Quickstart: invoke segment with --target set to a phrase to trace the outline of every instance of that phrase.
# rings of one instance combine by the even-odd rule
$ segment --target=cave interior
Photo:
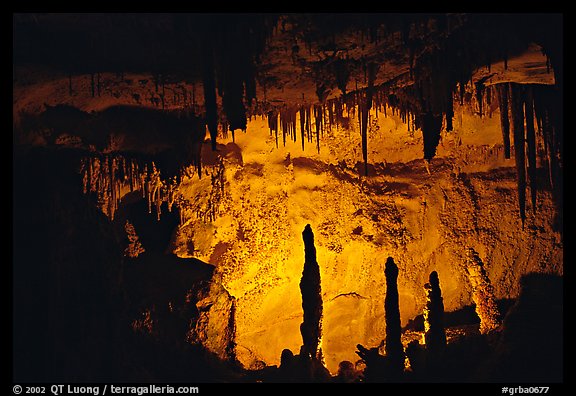
[[[76,14],[14,13],[13,18],[13,261],[13,381],[18,382],[401,382],[513,382],[547,383],[563,381],[563,18],[561,14],[401,13]]]

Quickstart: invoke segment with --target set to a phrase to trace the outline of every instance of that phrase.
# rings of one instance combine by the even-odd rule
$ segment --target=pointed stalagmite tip
[[[385,272],[386,276],[397,276],[398,272],[398,268],[394,261],[392,257],[388,257],[385,266]]]
[[[438,286],[439,284],[439,280],[438,273],[435,271],[434,271],[430,274],[429,279],[429,281],[432,286]]]

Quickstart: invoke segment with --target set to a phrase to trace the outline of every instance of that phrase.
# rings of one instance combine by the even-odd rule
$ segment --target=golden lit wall
[[[436,158],[431,162],[429,174],[422,159],[422,137],[420,131],[410,132],[397,116],[371,113],[368,147],[370,174],[368,178],[359,177],[361,166],[361,141],[356,114],[350,117],[351,131],[334,127],[321,138],[319,154],[314,143],[308,143],[303,152],[299,140],[276,148],[265,119],[257,118],[249,122],[247,133],[236,132],[235,144],[230,138],[220,140],[219,151],[224,157],[225,185],[215,221],[199,221],[191,213],[177,235],[175,252],[181,256],[194,256],[216,265],[224,286],[236,300],[236,338],[238,359],[247,367],[257,368],[259,360],[269,364],[279,364],[281,351],[286,347],[298,354],[302,340],[298,329],[303,317],[299,284],[304,260],[302,230],[309,222],[314,232],[321,274],[324,309],[322,346],[327,366],[334,374],[341,360],[356,361],[356,343],[371,347],[379,345],[385,335],[384,308],[385,284],[383,270],[386,258],[391,255],[401,270],[398,278],[402,324],[422,312],[425,301],[424,284],[432,270],[438,271],[446,310],[451,311],[473,302],[465,268],[466,247],[474,247],[484,262],[498,298],[516,296],[519,276],[531,271],[562,272],[562,252],[558,236],[550,230],[553,206],[548,192],[540,193],[536,215],[530,210],[523,230],[517,208],[514,159],[504,160],[498,114],[482,119],[457,107],[454,122],[455,131],[443,135]],[[182,185],[183,195],[196,203],[207,199],[215,166],[208,165],[201,181],[195,176]],[[215,158],[206,146],[204,157],[214,164]]]

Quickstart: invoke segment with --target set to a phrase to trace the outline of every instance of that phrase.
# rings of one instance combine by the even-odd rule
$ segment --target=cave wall
[[[446,311],[453,311],[472,303],[470,286],[465,269],[465,253],[468,246],[474,248],[482,258],[498,298],[514,298],[518,294],[520,276],[530,272],[562,273],[562,239],[551,227],[554,210],[550,191],[539,191],[536,212],[528,210],[526,224],[522,226],[518,210],[514,160],[504,158],[498,113],[482,118],[463,107],[457,109],[453,132],[443,132],[437,155],[429,165],[429,173],[422,158],[421,131],[411,132],[397,116],[377,117],[371,112],[369,177],[359,177],[363,170],[360,135],[356,122],[347,130],[336,128],[325,132],[319,154],[311,143],[303,150],[298,142],[288,141],[284,147],[275,148],[275,137],[270,135],[266,120],[257,118],[249,122],[249,134],[237,134],[235,141],[219,146],[225,169],[225,187],[214,222],[190,222],[180,228],[176,244],[184,247],[186,239],[193,240],[194,252],[179,250],[182,255],[193,255],[216,265],[224,286],[236,300],[236,350],[239,361],[248,367],[279,363],[281,351],[287,347],[297,354],[302,341],[298,329],[302,315],[298,283],[302,267],[303,247],[298,235],[305,224],[310,223],[315,231],[324,305],[322,348],[327,366],[334,373],[342,360],[356,361],[355,344],[378,346],[385,335],[383,265],[386,257],[392,256],[400,269],[398,280],[402,326],[422,312],[426,300],[424,286],[430,271],[437,271],[441,280]],[[192,189],[208,182],[204,179],[188,181],[196,199],[209,189]]]

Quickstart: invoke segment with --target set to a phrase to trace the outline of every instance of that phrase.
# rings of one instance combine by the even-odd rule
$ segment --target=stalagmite
[[[225,347],[225,354],[227,358],[231,361],[236,361],[236,303],[236,299],[234,296],[230,296],[231,300],[230,313],[228,320],[226,332],[229,336],[228,342]]]
[[[136,258],[141,254],[145,252],[145,250],[141,243],[133,225],[127,220],[126,220],[124,228],[127,238],[128,242],[127,246],[124,251],[124,256],[131,258]]]
[[[526,178],[525,163],[525,141],[524,120],[523,97],[523,87],[520,85],[515,83],[511,83],[510,98],[514,137],[514,150],[517,175],[517,188],[520,214],[523,226],[526,218],[525,211]]]
[[[503,83],[496,86],[497,88],[499,104],[501,126],[502,136],[503,136],[504,154],[506,159],[510,159],[510,137],[509,108],[509,84]]]
[[[424,317],[425,343],[428,356],[428,366],[431,368],[438,365],[442,359],[446,348],[446,336],[444,326],[444,306],[437,272],[433,271],[429,277],[429,283],[425,284],[427,302],[424,311]]]
[[[474,249],[469,248],[466,253],[466,268],[469,280],[472,287],[472,298],[476,306],[476,312],[480,320],[480,333],[485,334],[499,327],[501,323],[499,310],[497,306],[493,288],[486,272],[482,261]]]
[[[399,305],[399,297],[397,284],[398,268],[392,257],[388,257],[385,266],[386,287],[385,306],[386,334],[386,342],[385,349],[388,362],[389,374],[395,378],[401,376],[404,369],[404,361],[405,356],[401,339],[401,327]]]
[[[532,93],[532,86],[528,85],[525,88],[524,103],[526,134],[528,153],[528,179],[530,187],[532,208],[534,214],[536,210],[537,186],[537,175],[536,152],[536,140],[534,124],[533,91]]]
[[[303,322],[300,326],[303,342],[303,349],[306,356],[311,359],[319,359],[321,355],[321,351],[319,347],[322,334],[322,314],[323,306],[321,293],[320,272],[318,264],[316,260],[316,250],[314,244],[314,235],[310,225],[307,224],[302,234],[305,248],[305,262],[300,283],[300,287],[302,295]]]

